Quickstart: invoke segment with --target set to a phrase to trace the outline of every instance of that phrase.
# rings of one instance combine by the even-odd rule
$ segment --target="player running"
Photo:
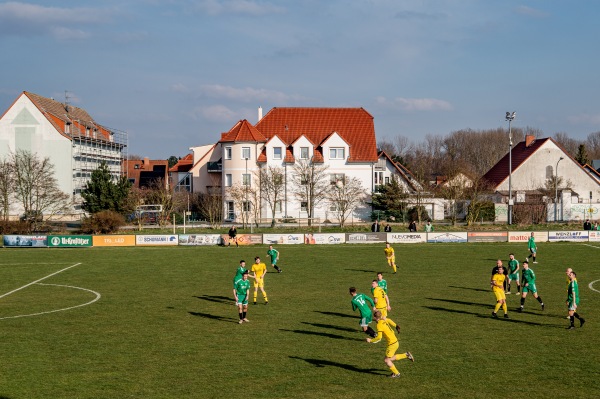
[[[520,283],[518,272],[520,270],[520,266],[519,262],[515,258],[514,254],[510,252],[509,256],[508,267],[508,275],[507,294],[511,294],[511,282],[516,280],[517,286],[517,295],[520,295],[521,284]]]
[[[507,311],[506,297],[503,285],[506,278],[503,266],[500,264],[496,273],[492,277],[490,282],[497,301],[494,311],[492,313],[492,318],[498,318],[497,313],[501,306],[504,313],[504,318],[509,318]]]
[[[542,298],[538,295],[537,291],[536,282],[536,277],[534,272],[531,268],[530,270],[528,262],[527,260],[523,262],[522,279],[522,289],[521,304],[518,310],[519,312],[523,312],[525,300],[528,292],[531,292],[533,295],[541,305],[541,310],[544,311],[544,304]]]
[[[384,248],[384,251],[388,265],[392,267],[392,268],[395,274],[397,270],[395,259],[395,252],[393,248],[391,247],[389,243],[386,243],[386,248]]]
[[[267,254],[270,258],[271,264],[272,267],[276,269],[279,274],[283,271],[277,266],[277,263],[279,259],[279,251],[273,248],[273,245],[269,245],[269,251],[268,249]]]
[[[359,323],[362,329],[365,333],[371,337],[375,337],[376,335],[375,331],[368,325],[372,320],[372,313],[371,309],[375,307],[374,301],[368,296],[362,293],[358,294],[355,287],[349,287],[349,293],[352,297],[351,303],[353,311],[358,309],[361,317]],[[369,302],[370,306],[367,304]]]
[[[375,305],[376,310],[381,312],[382,316],[387,320],[388,324],[400,332],[400,327],[394,321],[387,317],[389,311],[391,311],[391,307],[389,303],[389,299],[383,288],[378,286],[378,280],[372,280],[372,287],[371,291],[373,295],[374,299]]]
[[[530,253],[527,257],[527,261],[531,256],[533,259],[533,264],[537,264],[536,258],[537,252],[537,247],[535,241],[534,232],[531,232],[530,238],[528,240],[528,248]]]
[[[377,322],[377,335],[373,339],[369,338],[365,339],[369,343],[378,343],[384,338],[386,339],[387,345],[384,361],[390,369],[392,373],[389,377],[394,378],[400,377],[400,373],[393,363],[396,360],[407,359],[414,362],[414,357],[409,351],[402,354],[395,354],[399,347],[398,340],[389,322],[389,319],[386,320],[382,315],[380,311],[376,310],[374,313],[375,319]]]
[[[578,314],[577,310],[579,303],[579,293],[578,284],[575,271],[571,271],[569,275],[570,281],[567,292],[567,298],[566,303],[568,308],[568,312],[570,321],[570,326],[566,329],[571,330],[575,328],[574,323],[574,319],[577,318],[580,322],[580,327],[582,327],[586,320]]]
[[[236,304],[238,308],[239,318],[239,324],[242,324],[244,322],[250,322],[246,317],[248,307],[248,303],[250,284],[248,280],[248,272],[247,270],[242,273],[242,279],[237,281],[233,290],[234,295]]]
[[[254,274],[252,276],[254,279],[254,287],[253,304],[256,305],[258,290],[260,287],[266,306],[268,303],[268,299],[267,294],[264,288],[264,278],[267,272],[267,268],[265,264],[261,262],[260,257],[257,256],[251,270]]]

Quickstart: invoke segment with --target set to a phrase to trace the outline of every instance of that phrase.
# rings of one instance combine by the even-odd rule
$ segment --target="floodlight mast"
[[[557,219],[557,213],[558,195],[557,197],[558,189],[558,165],[560,161],[564,159],[565,158],[561,156],[557,162],[556,164],[555,175],[555,182],[554,180],[555,187],[555,191],[554,210],[554,220],[556,223]]]
[[[512,193],[512,144],[513,146],[512,137],[511,123],[516,116],[516,112],[513,111],[512,114],[510,112],[506,112],[505,118],[509,123],[509,188],[508,211],[508,224],[511,225],[512,223],[512,208],[513,204]]]

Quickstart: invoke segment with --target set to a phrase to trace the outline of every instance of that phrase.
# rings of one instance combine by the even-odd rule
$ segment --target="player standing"
[[[268,304],[268,299],[267,294],[264,288],[264,276],[266,275],[267,269],[266,265],[260,261],[260,257],[257,256],[251,270],[254,273],[252,277],[254,278],[254,287],[253,304],[256,305],[258,290],[260,287],[265,303],[265,305]]]
[[[492,270],[492,274],[491,272],[492,277],[496,274],[498,273],[499,268],[501,268],[502,266],[504,276],[505,276],[503,288],[505,292],[506,291],[507,277],[508,272],[507,268],[504,268],[501,259],[498,259],[496,265]]]
[[[575,328],[574,323],[574,319],[577,318],[580,322],[580,327],[582,327],[586,320],[580,316],[577,311],[577,308],[579,304],[579,294],[578,283],[576,277],[576,273],[573,271],[569,274],[570,282],[568,287],[566,305],[567,303],[569,317],[570,321],[570,326],[566,329],[571,330]]]
[[[506,297],[503,285],[506,278],[504,273],[503,266],[500,264],[498,267],[497,273],[493,275],[490,283],[491,285],[497,301],[494,311],[492,313],[492,318],[497,318],[497,313],[501,306],[504,313],[504,318],[509,318],[507,312]]]
[[[517,286],[517,295],[519,295],[521,286],[520,283],[518,272],[520,270],[520,266],[518,260],[516,260],[514,254],[510,252],[509,256],[508,267],[508,275],[507,294],[510,294],[511,288],[511,282],[516,280]]]
[[[378,272],[377,274],[377,278],[378,282],[377,281],[378,286],[382,288],[386,294],[388,293],[386,280],[383,279],[383,275],[382,272]]]
[[[394,321],[387,317],[389,311],[391,311],[391,308],[388,296],[383,289],[378,284],[378,280],[372,280],[372,287],[371,291],[373,295],[376,310],[381,312],[383,318],[387,320],[388,324],[395,328],[400,333],[400,328]]]
[[[234,295],[236,304],[238,308],[239,318],[239,324],[250,321],[246,317],[247,312],[248,308],[248,303],[250,284],[248,280],[248,271],[246,270],[242,275],[242,279],[237,281],[233,290]]]
[[[533,259],[533,263],[535,264],[537,263],[536,259],[537,251],[537,247],[535,241],[534,232],[531,232],[530,238],[528,240],[528,248],[530,253],[527,257],[527,261],[531,256]]]
[[[399,347],[398,339],[397,338],[389,323],[389,318],[387,321],[377,309],[374,313],[375,319],[377,322],[377,335],[373,339],[369,338],[365,339],[369,343],[378,343],[385,337],[387,345],[384,361],[390,369],[392,373],[389,377],[394,378],[400,377],[400,373],[393,363],[396,360],[407,359],[414,362],[414,358],[410,352],[406,352],[402,354],[395,354]]]
[[[234,276],[233,283],[234,289],[237,282],[242,279],[244,273],[249,271],[245,268],[246,264],[245,260],[241,260],[239,266],[236,271],[236,275]]]
[[[237,233],[237,229],[235,225],[232,225],[228,232],[229,240],[228,246],[232,245],[231,244],[231,242],[235,242],[236,247],[238,247]]]
[[[544,304],[542,298],[538,295],[537,291],[536,282],[536,278],[535,274],[533,270],[529,268],[527,260],[523,262],[522,281],[522,289],[521,304],[518,310],[519,312],[523,312],[525,300],[528,292],[531,292],[541,305],[541,310],[544,311]]]
[[[279,251],[273,248],[273,245],[269,245],[269,251],[268,249],[267,254],[270,258],[271,264],[272,267],[276,269],[279,274],[283,271],[277,266],[277,262],[279,259]]]
[[[384,248],[384,253],[385,253],[388,265],[392,267],[394,271],[395,274],[397,270],[395,259],[395,253],[394,249],[390,246],[390,243],[386,243],[386,248]]]
[[[362,329],[365,333],[371,337],[375,337],[376,335],[375,331],[368,325],[372,320],[372,313],[371,308],[375,307],[374,301],[368,296],[362,293],[358,294],[355,287],[349,287],[349,293],[352,297],[351,302],[353,311],[358,309],[361,317],[359,323]],[[369,302],[370,306],[366,304]]]

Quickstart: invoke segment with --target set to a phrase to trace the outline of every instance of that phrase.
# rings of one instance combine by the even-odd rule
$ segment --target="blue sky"
[[[598,49],[600,2],[540,0],[521,1],[495,0],[402,1],[398,0],[138,0],[68,1],[46,0],[0,2],[0,115],[23,90],[63,101],[67,89],[72,104],[86,109],[99,124],[129,132],[129,153],[158,159],[188,154],[188,147],[214,143],[241,118],[256,123],[258,106],[262,106],[264,114],[274,107],[300,106],[323,107],[363,107],[374,116],[377,139],[401,135],[418,142],[427,134],[445,135],[455,130],[506,127],[505,111],[517,111],[513,127],[535,127],[548,136],[562,131],[579,140],[600,129],[600,65]]]

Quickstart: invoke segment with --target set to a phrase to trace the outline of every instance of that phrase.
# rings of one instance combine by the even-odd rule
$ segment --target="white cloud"
[[[229,14],[241,14],[257,16],[283,12],[286,10],[283,7],[277,6],[267,2],[261,1],[239,0],[203,0],[196,3],[196,8],[210,15]]]
[[[398,97],[392,100],[389,100],[384,97],[379,97],[375,100],[377,104],[383,107],[407,111],[433,111],[438,110],[449,111],[453,109],[452,105],[448,101],[430,98],[404,98]]]
[[[282,104],[291,99],[299,99],[299,96],[290,96],[278,91],[248,87],[242,88],[235,88],[230,86],[216,85],[205,85],[201,87],[200,93],[210,98],[233,100],[247,103],[252,102],[269,102],[277,104]]]
[[[516,8],[516,12],[519,14],[536,18],[545,18],[549,16],[547,12],[537,9],[526,6],[520,6]]]
[[[236,119],[238,114],[227,107],[223,105],[212,105],[214,106],[202,107],[197,107],[192,110],[191,117],[196,120],[203,118],[210,121],[217,122],[229,122]]]
[[[568,119],[571,123],[579,125],[581,124],[588,125],[600,126],[600,114],[578,114],[580,115],[575,115],[568,117]]]

